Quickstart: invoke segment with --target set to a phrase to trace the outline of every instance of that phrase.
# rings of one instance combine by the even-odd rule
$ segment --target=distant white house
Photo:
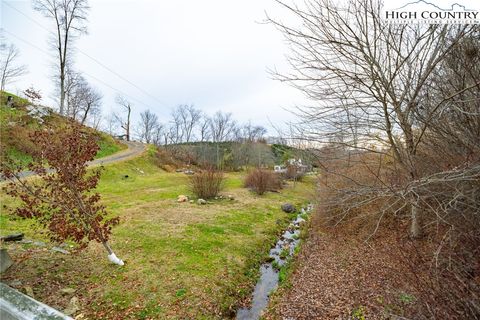
[[[298,158],[300,159],[290,158],[292,159],[288,159],[287,161],[289,165],[300,166],[302,166],[302,159]]]
[[[305,173],[311,170],[311,166],[306,165],[304,164],[303,163],[301,158],[296,159],[294,158],[287,160],[288,165],[296,167],[298,171]]]
[[[303,164],[302,159],[298,159],[292,158],[287,160],[287,165],[275,165],[274,168],[274,172],[279,173],[283,173],[287,172],[287,166],[292,166],[296,167],[298,171],[305,173],[311,170],[311,167]]]

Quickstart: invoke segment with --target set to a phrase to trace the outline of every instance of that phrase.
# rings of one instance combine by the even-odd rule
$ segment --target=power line
[[[161,104],[166,106],[166,103],[165,103],[154,96],[150,94],[146,91],[129,80],[125,78],[107,66],[103,64],[95,58],[80,50],[77,50],[81,53],[103,67],[105,69],[128,83],[147,96],[155,100]]]
[[[145,95],[155,100],[161,104],[166,106],[166,103],[149,93],[142,88],[121,75],[117,72],[107,66],[97,59],[93,57],[85,52],[79,49],[76,50],[99,65],[122,80],[134,87]],[[16,11],[31,21],[50,34],[56,37],[57,35],[53,32],[49,30],[37,21],[11,5],[7,2],[2,2],[12,9]]]
[[[133,97],[114,87],[102,80],[101,80],[94,76],[88,73],[84,72],[81,72],[84,74],[102,84],[108,87],[116,92],[121,95],[125,96],[131,100],[135,101],[147,107],[149,107],[149,105],[136,98]],[[9,31],[4,28],[1,29],[18,40],[22,41],[23,42],[37,50],[38,50],[43,53],[49,55],[50,53],[30,42],[16,35]]]
[[[23,39],[9,31],[4,28],[1,28],[1,30],[9,34],[19,40],[23,42],[40,51],[45,54],[50,55],[50,53],[49,53],[43,49],[42,49],[34,44]]]

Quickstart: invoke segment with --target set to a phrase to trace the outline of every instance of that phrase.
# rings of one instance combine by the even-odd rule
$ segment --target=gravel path
[[[130,159],[140,155],[146,150],[146,145],[142,143],[138,142],[134,142],[130,141],[128,142],[124,142],[128,147],[128,149],[123,150],[114,154],[98,159],[96,159],[90,162],[88,166],[102,165],[109,164]]]
[[[89,162],[89,166],[93,166],[104,165],[118,162],[130,159],[140,155],[146,150],[146,145],[142,143],[138,142],[133,142],[131,141],[127,142],[123,142],[129,147],[126,149],[121,151],[103,158],[93,160],[93,161]],[[27,170],[20,173],[20,177],[23,178],[34,176],[35,173]]]

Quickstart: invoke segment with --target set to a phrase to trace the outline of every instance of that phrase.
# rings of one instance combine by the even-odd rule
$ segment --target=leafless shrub
[[[325,220],[334,225],[342,224],[356,227],[356,234],[363,234],[367,239],[378,234],[378,230],[393,221],[395,225],[389,224],[397,229],[399,221],[408,221],[408,206],[403,199],[414,196],[419,199],[419,203],[424,209],[422,213],[423,237],[415,241],[410,240],[402,246],[397,258],[401,264],[408,267],[404,273],[405,281],[415,288],[415,295],[419,304],[415,316],[419,319],[480,319],[480,311],[478,303],[480,295],[480,261],[476,258],[480,252],[480,221],[479,217],[480,199],[480,164],[462,161],[452,162],[452,158],[439,159],[423,171],[424,177],[414,181],[409,181],[408,174],[397,167],[392,157],[385,157],[371,153],[360,153],[341,160],[337,159],[324,162],[324,171],[320,178],[320,209]],[[426,149],[421,159],[429,159]],[[450,169],[438,170],[437,166]],[[360,232],[360,226],[366,233]]]
[[[250,172],[246,177],[244,183],[245,188],[249,188],[259,195],[263,195],[266,191],[279,191],[282,187],[282,182],[279,176],[273,172],[268,170],[257,168]]]
[[[163,147],[159,147],[156,152],[155,155],[155,162],[157,166],[163,169],[168,172],[172,172],[173,171],[177,168],[182,167],[184,163],[183,162],[179,162],[174,156],[170,150]]]
[[[191,190],[196,197],[204,199],[210,199],[216,197],[222,189],[224,178],[223,172],[211,168],[206,170],[201,171],[191,176],[190,181],[190,186]]]
[[[286,167],[286,171],[284,174],[285,178],[291,180],[297,181],[301,181],[303,179],[304,175],[304,172],[301,167],[300,169],[298,166],[293,165],[289,165]]]

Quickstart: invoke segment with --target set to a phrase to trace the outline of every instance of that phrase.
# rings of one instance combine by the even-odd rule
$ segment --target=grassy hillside
[[[290,217],[279,208],[281,204],[288,201],[298,205],[306,203],[313,192],[313,179],[307,178],[304,182],[289,185],[279,193],[269,193],[263,196],[257,196],[243,187],[243,174],[228,172],[223,195],[232,195],[236,200],[218,199],[204,205],[193,203],[177,203],[177,196],[181,194],[191,195],[188,189],[188,176],[182,173],[168,173],[158,168],[154,163],[154,153],[152,149],[150,154],[131,160],[106,166],[98,188],[103,197],[103,202],[111,214],[120,217],[120,224],[113,229],[112,245],[118,256],[127,262],[122,269],[109,263],[102,247],[94,242],[82,253],[65,255],[48,249],[55,244],[49,244],[42,233],[43,229],[26,220],[17,219],[10,215],[10,209],[5,209],[0,221],[0,230],[4,233],[23,231],[28,238],[47,242],[45,248],[27,244],[9,244],[9,251],[18,263],[2,276],[2,281],[9,283],[15,279],[21,280],[23,286],[31,286],[37,299],[63,310],[73,295],[62,294],[61,288],[76,288],[75,296],[79,298],[81,307],[77,314],[83,314],[83,319],[221,319],[228,318],[231,312],[242,299],[249,295],[258,274],[258,266],[265,258],[279,231],[286,227]],[[11,199],[0,194],[0,200],[9,208],[15,206]]]
[[[30,161],[29,151],[35,147],[29,141],[28,136],[35,130],[45,126],[55,127],[65,125],[67,121],[67,119],[53,112],[51,112],[43,118],[44,122],[43,124],[28,111],[29,101],[9,93],[4,92],[0,92],[0,154],[2,158],[8,157],[25,164]],[[97,158],[106,156],[114,153],[126,148],[126,146],[116,141],[108,135],[100,132],[96,132],[100,149],[97,154]],[[13,96],[13,108],[7,107],[6,103],[8,94]]]

